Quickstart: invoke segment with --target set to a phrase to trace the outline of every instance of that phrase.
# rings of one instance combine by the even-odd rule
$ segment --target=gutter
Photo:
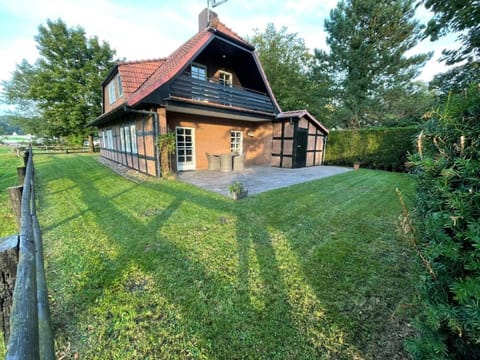
[[[154,119],[154,156],[156,160],[156,168],[157,178],[161,178],[161,174],[160,159],[158,145],[157,140],[159,135],[158,118],[158,113],[154,111],[141,110],[137,110],[127,107],[129,106],[124,106],[123,110],[126,112],[148,115],[153,115]]]

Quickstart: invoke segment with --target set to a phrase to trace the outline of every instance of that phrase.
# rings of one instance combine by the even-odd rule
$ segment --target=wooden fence
[[[11,261],[5,261],[11,266],[11,262],[16,257],[11,253],[18,249],[18,264],[16,268],[16,280],[13,273],[14,286],[12,306],[10,314],[5,314],[6,309],[3,305],[3,323],[5,340],[8,339],[6,359],[32,359],[51,360],[55,359],[55,355],[51,328],[43,259],[43,249],[41,233],[36,213],[33,154],[31,147],[26,151],[25,161],[26,165],[23,188],[19,189],[9,188],[13,202],[16,196],[14,193],[21,193],[21,204],[15,207],[19,224],[20,234],[7,238],[0,246],[1,256]],[[1,272],[10,272],[8,277],[12,277],[13,270],[5,269],[5,265],[2,266]],[[5,305],[9,303],[8,299],[3,298],[1,302]],[[3,291],[2,297],[8,295],[8,291]]]

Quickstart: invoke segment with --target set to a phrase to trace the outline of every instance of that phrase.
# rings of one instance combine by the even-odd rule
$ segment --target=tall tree
[[[330,47],[330,52],[316,50],[316,57],[328,62],[331,66],[335,76],[338,102],[342,104],[348,116],[345,126],[358,127],[367,125],[373,121],[368,115],[372,108],[382,106],[386,99],[384,95],[395,89],[403,89],[418,73],[419,69],[432,54],[420,54],[409,57],[405,54],[417,44],[421,36],[421,25],[413,18],[415,13],[412,0],[388,0],[384,1],[370,0],[342,0],[330,13],[330,18],[325,21],[325,28],[328,34],[327,43]]]
[[[319,96],[326,88],[324,85],[324,80],[319,77],[314,79],[311,75],[313,60],[313,56],[308,50],[303,39],[299,37],[297,33],[288,33],[287,27],[282,27],[278,32],[273,24],[269,23],[263,33],[256,29],[253,36],[248,39],[255,47],[273,91],[279,103],[283,110],[295,110],[301,108],[306,108],[310,110],[318,106]]]
[[[459,32],[458,38],[462,44],[459,49],[455,50],[443,51],[448,65],[467,60],[469,63],[476,62],[478,65],[480,53],[480,5],[478,0],[467,1],[451,0],[423,0],[425,7],[433,12],[434,16],[429,22],[425,32],[428,37],[429,35],[433,41],[442,36],[452,32]]]
[[[23,115],[37,122],[36,126],[40,125],[42,134],[53,136],[73,136],[82,137],[87,135],[86,124],[101,113],[101,83],[107,72],[113,65],[114,52],[106,42],[100,43],[97,37],[87,38],[85,32],[81,27],[70,28],[60,19],[56,21],[47,20],[46,26],[40,25],[38,34],[35,38],[40,57],[33,65],[24,60],[18,65],[10,81],[4,82],[4,97],[7,103],[17,105],[17,109]]]
[[[429,37],[433,41],[449,33],[458,33],[458,40],[461,45],[458,49],[448,50],[444,50],[442,60],[451,65],[461,63],[447,72],[436,76],[430,84],[432,88],[438,89],[445,95],[452,91],[457,92],[467,89],[470,84],[480,82],[480,5],[478,1],[434,0],[422,0],[423,4],[435,14],[429,22],[424,34]]]

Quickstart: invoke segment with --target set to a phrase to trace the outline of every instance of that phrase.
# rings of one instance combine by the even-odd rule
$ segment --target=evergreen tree
[[[411,80],[418,75],[419,69],[432,54],[421,54],[408,57],[404,54],[417,44],[421,35],[421,27],[414,17],[413,0],[388,0],[384,1],[370,0],[342,0],[330,14],[330,18],[325,21],[325,28],[328,33],[327,43],[330,47],[330,53],[316,50],[316,57],[328,62],[332,68],[335,76],[337,101],[342,104],[347,116],[345,126],[352,127],[358,127],[371,124],[373,120],[368,114],[375,108],[379,113],[386,100],[385,94],[397,89],[405,89]]]
[[[18,65],[10,81],[4,82],[5,93],[3,94],[7,103],[17,105],[17,109],[22,115],[32,119],[36,123],[34,127],[45,135],[83,137],[89,133],[84,126],[101,113],[101,83],[107,72],[114,65],[112,60],[115,53],[107,43],[99,43],[98,38],[87,38],[82,28],[69,28],[61,19],[55,21],[47,20],[47,24],[39,26],[39,33],[35,38],[40,55],[39,59],[35,63],[30,65],[25,59]]]

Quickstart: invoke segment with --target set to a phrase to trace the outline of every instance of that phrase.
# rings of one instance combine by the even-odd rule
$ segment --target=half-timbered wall
[[[101,157],[108,159],[143,173],[154,176],[157,174],[155,152],[155,143],[154,120],[153,116],[134,114],[130,114],[120,122],[100,128],[99,132]]]
[[[323,165],[323,155],[326,137],[324,133],[306,118],[297,118],[293,117],[273,122],[272,157],[272,166],[288,168],[295,167],[295,160],[297,144],[297,139],[296,134],[304,128],[307,132],[306,167]]]

